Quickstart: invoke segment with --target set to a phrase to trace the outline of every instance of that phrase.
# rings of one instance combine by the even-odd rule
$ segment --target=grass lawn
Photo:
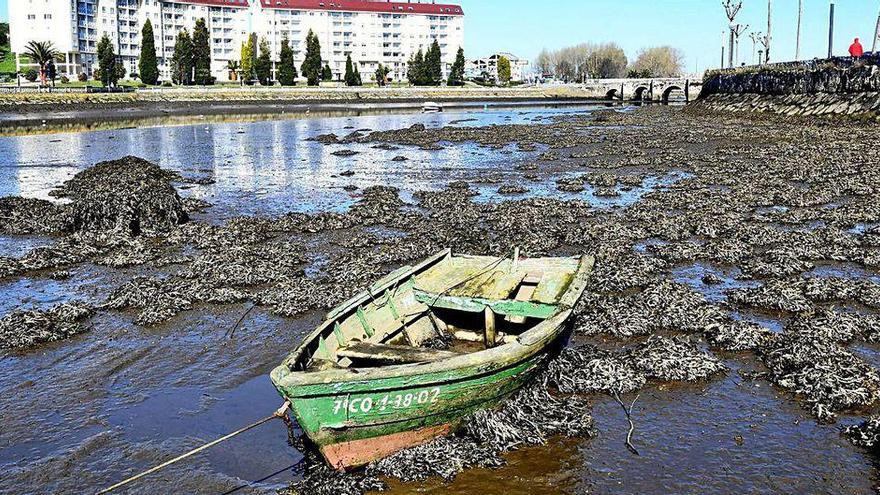
[[[10,50],[9,44],[4,46],[0,47],[0,73],[10,73],[10,74],[15,72],[15,61],[14,56]]]

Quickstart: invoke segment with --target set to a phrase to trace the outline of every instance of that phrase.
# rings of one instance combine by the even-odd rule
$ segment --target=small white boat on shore
[[[423,113],[429,113],[442,112],[443,110],[442,106],[435,102],[428,101],[424,103],[422,109]]]

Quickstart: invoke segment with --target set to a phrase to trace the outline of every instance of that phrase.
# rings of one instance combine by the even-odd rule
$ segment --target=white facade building
[[[141,30],[147,18],[152,22],[161,79],[168,79],[176,37],[181,30],[187,29],[191,35],[197,19],[204,18],[209,32],[212,55],[212,73],[219,81],[228,80],[227,62],[240,60],[241,47],[251,33],[267,40],[271,48],[273,60],[278,60],[282,39],[286,37],[290,40],[298,70],[305,54],[305,39],[310,28],[318,35],[322,50],[322,59],[329,64],[336,79],[343,76],[347,54],[357,63],[364,80],[372,80],[379,63],[389,66],[393,80],[405,80],[407,59],[419,49],[426,50],[436,38],[440,46],[445,76],[454,61],[458,48],[464,44],[463,10],[458,5],[377,0],[10,0],[9,11],[12,51],[19,55],[29,41],[50,41],[64,56],[64,62],[58,64],[59,73],[92,75],[97,66],[96,45],[106,32],[129,75],[136,72],[141,42]],[[25,57],[18,57],[19,68],[27,68],[30,63]]]
[[[478,78],[486,76],[497,81],[498,77],[497,64],[498,59],[503,56],[509,60],[511,69],[511,81],[516,82],[522,82],[529,65],[529,61],[518,57],[508,52],[499,52],[486,57],[471,60],[466,63],[465,70],[465,77],[468,79]]]

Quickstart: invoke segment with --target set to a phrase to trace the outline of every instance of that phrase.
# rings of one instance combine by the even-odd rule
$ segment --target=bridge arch
[[[683,88],[677,85],[671,85],[664,89],[662,96],[662,103],[668,103],[673,92],[677,91],[681,93],[681,97],[683,100],[686,96]]]
[[[620,95],[618,89],[612,88],[606,92],[606,99],[611,100],[619,99]]]
[[[649,99],[650,93],[650,88],[646,86],[640,86],[635,89],[634,96],[634,100],[643,101]]]

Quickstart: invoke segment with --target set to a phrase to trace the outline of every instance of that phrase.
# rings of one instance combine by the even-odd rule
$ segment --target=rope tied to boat
[[[97,492],[96,495],[101,495],[117,489],[139,479],[185,459],[247,431],[262,425],[274,419],[283,419],[286,423],[290,421],[287,414],[290,407],[290,401],[285,401],[273,414],[260,420],[205,444],[188,452],[124,480]]]

